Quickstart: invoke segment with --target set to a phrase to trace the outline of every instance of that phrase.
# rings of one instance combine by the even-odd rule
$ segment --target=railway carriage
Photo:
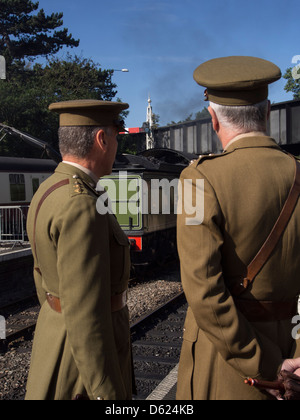
[[[138,156],[130,155],[118,155],[112,174],[108,177],[103,178],[99,185],[107,188],[109,197],[113,207],[113,211],[124,231],[130,239],[132,263],[136,267],[141,267],[154,262],[162,264],[177,252],[176,243],[176,192],[178,180],[182,171],[195,156],[164,149],[159,149],[145,152]],[[52,175],[58,163],[49,160],[10,158],[0,157],[0,215],[1,219],[0,228],[0,240],[24,240],[25,222],[28,207],[34,194],[42,182]],[[136,211],[130,211],[134,206]]]
[[[57,165],[54,161],[49,160],[14,158],[0,157],[0,184],[1,188],[0,199],[0,206],[27,206],[29,205],[34,194],[37,190],[42,182],[52,175]]]
[[[28,211],[28,207],[34,194],[38,189],[40,184],[53,173],[57,164],[53,161],[34,159],[10,158],[0,157],[0,242],[4,243],[11,242],[23,242],[27,240],[26,229],[26,219]]]
[[[162,265],[167,259],[171,258],[177,254],[176,238],[177,204],[177,192],[179,177],[184,168],[198,156],[171,150],[161,149],[152,149],[137,156],[127,155],[118,156],[114,168],[112,175],[101,180],[100,185],[107,190],[113,212],[116,216],[122,228],[130,240],[132,261],[135,268],[140,268],[154,262]]]

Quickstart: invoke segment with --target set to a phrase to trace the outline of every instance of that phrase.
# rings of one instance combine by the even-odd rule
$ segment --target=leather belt
[[[270,322],[288,320],[293,318],[298,312],[298,298],[296,298],[292,301],[282,302],[260,301],[252,300],[234,299],[237,309],[245,316],[248,321],[253,322]]]
[[[117,295],[111,296],[111,311],[112,313],[117,312],[123,309],[127,304],[127,290],[122,293]],[[62,312],[60,300],[59,298],[54,296],[49,293],[46,293],[46,298],[48,303],[52,310],[56,312],[61,314]]]

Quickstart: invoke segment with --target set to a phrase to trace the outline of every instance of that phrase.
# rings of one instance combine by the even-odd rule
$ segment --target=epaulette
[[[221,157],[226,155],[227,154],[229,153],[225,152],[224,153],[212,154],[213,153],[209,154],[200,155],[198,160],[197,161],[197,166],[198,166],[204,162],[204,161],[213,159]]]
[[[71,194],[72,196],[75,195],[87,194],[88,193],[84,184],[83,185],[83,181],[76,175],[74,175],[70,184],[71,190]]]
[[[72,196],[76,195],[80,195],[84,194],[91,195],[91,194],[97,197],[98,198],[99,197],[99,193],[98,192],[93,185],[90,184],[83,179],[82,179],[77,175],[72,176],[71,189]]]

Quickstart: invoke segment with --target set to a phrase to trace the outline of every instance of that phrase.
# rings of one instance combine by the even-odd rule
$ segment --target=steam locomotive
[[[106,188],[116,216],[122,228],[129,238],[131,245],[131,252],[132,262],[135,267],[144,266],[154,262],[162,263],[170,257],[176,254],[176,182],[179,178],[182,171],[192,160],[197,158],[196,155],[165,149],[152,149],[137,155],[121,155],[117,156],[112,174],[99,181],[99,188]],[[0,207],[7,206],[29,206],[32,198],[42,182],[52,175],[58,163],[61,159],[56,152],[51,151],[51,155],[56,160],[11,158],[0,157]],[[170,203],[168,212],[163,211],[163,203],[168,199]],[[130,211],[133,195],[135,198],[136,208],[135,212]],[[164,182],[172,183],[173,188],[166,191],[164,187]],[[156,204],[153,208],[153,194],[156,194]],[[45,148],[47,143],[41,142],[41,147]],[[27,139],[32,137],[21,132]],[[144,211],[145,202],[149,210]],[[156,185],[156,192],[153,192],[153,185]],[[14,133],[19,136],[20,132]],[[40,140],[34,139],[35,143]]]

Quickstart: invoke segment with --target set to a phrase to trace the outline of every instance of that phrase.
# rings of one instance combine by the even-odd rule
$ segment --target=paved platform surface
[[[178,369],[179,365],[177,365],[169,374],[158,386],[152,393],[148,396],[147,401],[155,401],[162,400],[175,401],[176,399],[177,384],[178,374]]]
[[[15,247],[13,250],[11,247],[9,248],[0,247],[0,263],[2,262],[14,260],[14,259],[26,257],[31,255],[32,253],[30,245],[25,245],[21,247]]]

